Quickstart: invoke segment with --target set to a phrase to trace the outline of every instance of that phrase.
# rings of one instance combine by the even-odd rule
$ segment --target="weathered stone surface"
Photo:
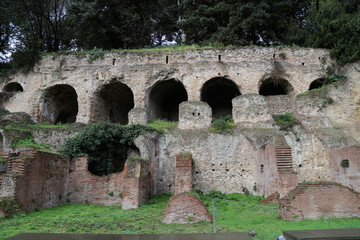
[[[268,106],[265,100],[265,97],[257,94],[248,94],[246,95],[242,95],[237,97],[232,100],[233,110],[233,119],[235,123],[240,124],[245,127],[260,126],[264,126],[271,127],[273,120],[271,116],[268,112]]]
[[[16,178],[16,177],[11,174],[3,174],[1,178],[0,193],[0,197],[4,197],[11,198],[15,196]]]
[[[211,222],[211,217],[206,208],[204,204],[197,198],[191,194],[179,194],[174,196],[170,199],[168,204],[164,212],[164,217],[162,221],[163,223],[172,224],[184,224],[193,223],[201,221],[206,221]]]
[[[147,112],[145,108],[134,108],[130,110],[128,114],[129,120],[129,124],[147,124],[148,120],[148,116]]]
[[[237,49],[223,49],[147,52],[114,52],[105,54],[104,59],[97,59],[91,63],[87,62],[88,56],[84,55],[69,55],[56,57],[46,56],[36,65],[33,71],[26,75],[19,73],[11,76],[4,83],[0,84],[0,89],[10,82],[20,83],[24,91],[17,93],[2,105],[11,112],[18,112],[23,111],[31,115],[33,120],[40,121],[46,112],[42,106],[47,90],[56,85],[69,85],[76,91],[78,105],[77,122],[87,123],[91,122],[97,108],[94,104],[103,103],[95,101],[101,88],[107,84],[115,82],[119,82],[129,87],[133,93],[135,108],[145,108],[152,105],[145,93],[157,82],[171,79],[175,79],[183,84],[188,96],[188,101],[200,101],[202,87],[207,81],[215,77],[225,77],[232,80],[236,85],[241,87],[241,94],[257,93],[259,84],[266,76],[276,75],[287,80],[293,87],[293,94],[301,93],[308,89],[311,82],[323,75],[328,64],[328,51],[321,49],[260,48],[241,48]],[[281,65],[281,71],[275,71],[277,65]],[[223,56],[221,62],[217,61],[219,55]],[[286,55],[286,58],[276,57],[280,55]],[[274,55],[277,62],[274,66]],[[166,56],[170,61],[166,64]]]
[[[179,128],[182,129],[206,129],[210,127],[212,118],[212,114],[210,106],[207,103],[203,102],[199,102],[193,101],[191,102],[184,102],[179,105]]]
[[[3,115],[0,120],[0,126],[4,126],[3,127],[8,125],[15,124],[25,125],[33,123],[33,122],[31,119],[30,115],[24,112],[15,112],[13,113],[8,113]]]

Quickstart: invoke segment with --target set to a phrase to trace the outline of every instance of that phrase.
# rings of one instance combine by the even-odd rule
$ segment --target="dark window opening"
[[[311,90],[323,87],[324,85],[324,79],[320,78],[321,79],[317,79],[312,82],[309,87],[309,90]]]
[[[149,115],[150,120],[162,119],[170,121],[178,121],[179,115],[179,104],[182,102],[187,101],[188,97],[186,90],[182,83],[174,79],[170,79],[172,80],[162,81],[157,83],[149,89],[148,102],[148,106],[150,117]]]
[[[23,88],[20,84],[16,82],[11,82],[13,83],[10,83],[4,86],[3,90],[1,91],[6,92],[23,92]]]
[[[46,89],[42,99],[42,103],[40,105],[40,109],[41,121],[47,122],[52,124],[63,123],[73,123],[76,121],[76,117],[78,112],[78,107],[77,96],[76,92],[74,88],[68,85],[56,85],[47,89]]]
[[[109,122],[124,124],[122,125],[128,124],[128,114],[130,110],[134,107],[134,98],[133,93],[130,88],[126,85],[120,82],[113,82],[103,86],[95,95],[94,108],[94,114],[93,121],[111,121]]]
[[[341,166],[344,168],[348,168],[350,166],[349,162],[350,161],[346,159],[341,161]]]
[[[139,156],[139,150],[134,146],[123,145],[119,145],[116,152],[110,155],[104,155],[104,151],[97,151],[90,153],[88,153],[89,157],[88,164],[88,171],[93,174],[97,176],[105,176],[114,173],[121,172],[124,170],[125,162],[132,156]]]
[[[220,118],[225,116],[232,115],[232,99],[241,94],[238,87],[234,82],[228,79],[221,77],[216,77],[206,82],[203,86],[201,92],[201,101],[208,103],[212,110],[212,114],[213,118]]]
[[[281,79],[274,79],[270,78],[262,82],[259,89],[259,94],[264,96],[281,95],[286,95],[290,94],[293,90],[293,88],[287,80]]]

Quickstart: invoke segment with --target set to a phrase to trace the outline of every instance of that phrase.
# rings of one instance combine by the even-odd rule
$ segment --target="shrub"
[[[114,166],[113,161],[117,159],[127,159],[127,152],[129,148],[135,148],[133,141],[136,137],[149,131],[152,131],[152,128],[140,125],[131,125],[127,126],[105,122],[99,122],[87,126],[77,135],[71,138],[67,139],[63,147],[64,154],[71,157],[78,157],[87,154],[89,157],[89,169],[94,174],[101,176],[107,175],[113,172]]]
[[[225,133],[230,132],[232,131],[232,127],[235,125],[233,121],[231,116],[228,115],[221,118],[215,119],[212,122],[211,130],[215,132],[221,133]]]
[[[299,123],[299,121],[290,113],[286,113],[284,114],[276,114],[272,115],[273,119],[274,119],[276,124],[279,126],[280,126],[280,130],[288,130]]]

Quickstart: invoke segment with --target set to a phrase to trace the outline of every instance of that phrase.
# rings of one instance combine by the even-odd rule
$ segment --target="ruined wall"
[[[20,205],[23,210],[28,211],[32,211],[39,208],[47,208],[61,205],[66,203],[68,182],[69,162],[58,155],[44,152],[30,152],[18,158],[16,166],[20,171],[19,170],[15,176],[15,192],[14,197]],[[8,169],[8,173],[14,172],[14,169]],[[18,168],[22,166],[22,171]]]
[[[88,171],[88,162],[87,157],[79,157],[81,158],[76,158],[71,161],[70,171],[69,176],[69,183],[67,196],[68,202],[73,203],[89,203],[105,205],[121,205],[122,200],[121,196],[123,185],[123,174],[122,172],[110,174],[110,175],[100,177],[92,174]]]
[[[285,198],[279,200],[279,205],[280,215],[283,219],[290,220],[299,220],[305,218],[315,219],[322,218],[339,217],[337,218],[348,217],[360,217],[360,193],[336,183],[323,182],[321,183],[316,183],[300,184],[294,191],[289,193]]]
[[[22,111],[29,113],[35,121],[46,120],[49,113],[47,109],[52,109],[58,105],[63,106],[69,104],[63,96],[56,95],[59,89],[66,89],[71,99],[77,98],[78,108],[64,113],[61,119],[66,119],[74,110],[78,111],[76,118],[77,122],[87,123],[95,120],[99,108],[97,104],[107,100],[100,94],[104,93],[112,96],[112,91],[124,92],[128,87],[133,94],[134,109],[142,109],[151,112],[150,91],[157,83],[173,79],[181,83],[186,91],[189,101],[199,101],[201,97],[201,91],[203,86],[208,80],[219,77],[231,80],[238,87],[241,94],[258,93],[260,84],[263,80],[276,75],[287,80],[293,87],[293,94],[298,94],[308,89],[311,82],[324,75],[329,60],[327,51],[322,49],[259,48],[241,48],[237,49],[222,49],[148,52],[126,52],[106,53],[103,59],[97,59],[90,63],[86,54],[51,56],[44,56],[32,72],[26,75],[18,74],[9,77],[7,81],[0,84],[0,89],[10,82],[17,82],[22,86],[23,91],[16,92],[12,98],[4,104],[5,108],[13,112]],[[43,99],[50,94],[55,96],[50,99]],[[110,108],[108,114],[107,118],[112,118]],[[69,94],[74,90],[76,96]],[[52,112],[64,111],[62,109],[58,109]],[[281,71],[276,71],[281,65]],[[218,60],[220,54],[222,61]],[[48,104],[54,101],[58,103]],[[125,105],[122,109],[127,109]]]

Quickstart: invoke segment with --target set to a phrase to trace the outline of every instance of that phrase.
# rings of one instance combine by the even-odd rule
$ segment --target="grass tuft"
[[[151,127],[158,131],[159,132],[163,133],[166,129],[171,129],[175,128],[178,124],[178,122],[174,122],[163,120],[156,120],[147,124],[147,126]]]

